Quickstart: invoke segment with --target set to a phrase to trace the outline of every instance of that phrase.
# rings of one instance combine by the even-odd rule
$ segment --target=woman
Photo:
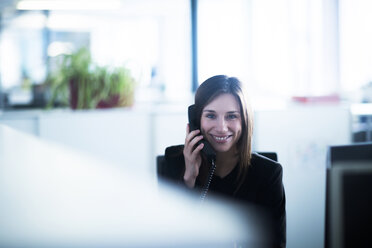
[[[274,239],[275,247],[286,247],[286,228],[285,195],[282,179],[282,168],[280,164],[263,156],[251,152],[253,125],[252,113],[244,96],[241,83],[237,78],[218,75],[208,79],[199,86],[195,96],[195,112],[196,124],[201,129],[190,130],[190,125],[187,126],[185,145],[168,147],[165,152],[166,168],[166,177],[176,180],[190,188],[199,190],[210,182],[209,189],[208,194],[221,194],[239,201],[259,206],[267,211],[273,221]],[[208,177],[212,162],[202,151],[206,140],[216,152],[215,161],[213,161],[216,165],[211,182]]]

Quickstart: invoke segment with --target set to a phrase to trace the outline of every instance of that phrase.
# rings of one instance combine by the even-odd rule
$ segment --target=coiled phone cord
[[[216,168],[215,162],[213,158],[211,162],[212,164],[212,165],[209,170],[208,177],[207,181],[202,190],[201,196],[200,197],[202,203],[206,197],[207,194],[209,189],[212,178],[213,178],[214,172]]]

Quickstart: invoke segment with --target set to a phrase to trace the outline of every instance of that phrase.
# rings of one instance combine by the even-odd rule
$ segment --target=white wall
[[[351,139],[351,119],[349,109],[339,106],[294,106],[288,109],[276,110],[260,110],[255,112],[255,123],[253,147],[258,151],[276,151],[284,170],[284,182],[287,199],[287,231],[288,247],[322,247],[324,242],[325,166],[327,146],[350,143]],[[4,113],[0,118],[0,122],[39,136],[50,141],[57,142],[76,149],[92,156],[136,171],[149,172],[156,182],[155,155],[163,154],[167,146],[180,144],[184,142],[187,117],[187,105],[174,107],[155,106],[148,108],[143,108],[85,111],[46,111],[29,113],[21,116],[17,113]]]
[[[325,197],[325,188],[326,154],[328,145],[348,144],[351,140],[351,118],[349,109],[345,107],[332,106],[295,106],[289,109],[270,111],[259,111],[255,113],[254,149],[260,151],[274,151],[278,153],[278,159],[283,167],[283,179],[287,200],[287,229],[288,247],[323,247],[324,243]]]

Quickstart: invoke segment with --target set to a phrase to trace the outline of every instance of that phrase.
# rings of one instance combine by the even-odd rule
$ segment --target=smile
[[[230,136],[229,135],[225,136],[216,136],[212,135],[213,139],[217,141],[218,142],[223,142],[227,140]]]

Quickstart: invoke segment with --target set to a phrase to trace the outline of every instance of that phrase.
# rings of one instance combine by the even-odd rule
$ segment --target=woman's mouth
[[[231,135],[221,136],[219,136],[211,135],[214,140],[218,143],[223,143],[227,142],[228,138],[232,136]]]

